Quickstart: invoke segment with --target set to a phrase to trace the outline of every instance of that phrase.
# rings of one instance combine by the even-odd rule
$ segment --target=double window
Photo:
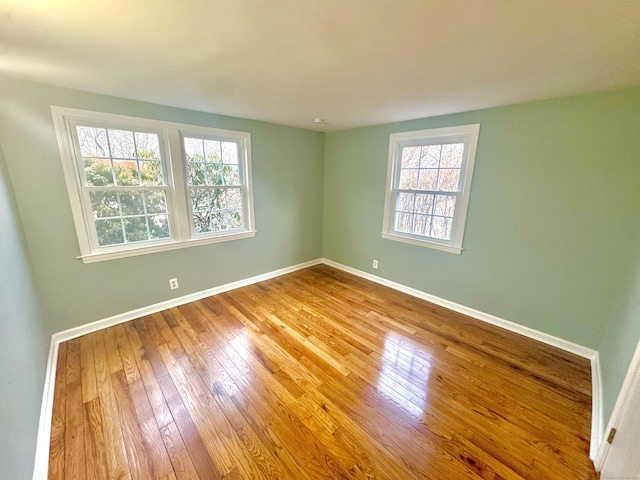
[[[390,139],[387,185],[382,237],[434,248],[455,253],[461,253],[464,228],[479,129],[478,124],[462,126],[391,134]]]
[[[238,132],[56,107],[52,108],[64,169],[83,261],[90,262],[246,237],[255,235],[251,186],[250,133]]]

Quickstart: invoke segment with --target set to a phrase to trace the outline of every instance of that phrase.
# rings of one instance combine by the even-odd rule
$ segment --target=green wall
[[[321,257],[323,153],[323,133],[271,124],[172,108],[4,78],[0,78],[0,142],[4,148],[8,171],[15,188],[16,201],[22,218],[28,247],[36,267],[35,275],[47,313],[46,320],[51,331],[58,331],[173,298]],[[84,265],[77,257],[79,251],[49,105],[69,107],[251,132],[252,142],[256,237]],[[180,289],[169,291],[168,278],[178,277]]]
[[[15,479],[30,478],[33,466],[39,415],[42,398],[47,351],[51,332],[45,330],[32,277],[30,264],[19,219],[16,213],[12,189],[6,173],[5,164],[0,148],[0,303],[2,310],[0,321],[0,336],[2,343],[0,350],[0,437],[0,466],[2,478]]]
[[[615,309],[610,322],[604,334],[599,348],[601,361],[604,398],[604,408],[605,426],[611,414],[619,391],[623,382],[637,344],[640,338],[640,238],[636,238],[636,243],[639,247],[636,259],[631,262],[634,268],[625,279],[625,284],[618,296]]]

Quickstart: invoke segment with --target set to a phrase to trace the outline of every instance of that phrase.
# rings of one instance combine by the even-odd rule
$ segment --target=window
[[[53,115],[82,258],[85,263],[254,236],[251,178],[250,133],[238,132],[56,107],[52,107]]]
[[[215,137],[205,138],[193,136],[183,136],[184,154],[187,170],[187,188],[192,222],[191,227],[194,235],[208,235],[212,232],[231,231],[243,228],[245,216],[242,205],[242,196],[243,184],[239,162],[239,146],[237,142],[220,140]]]
[[[464,229],[479,130],[479,124],[463,126],[390,134],[388,174],[382,234],[383,238],[430,247],[454,253],[461,253]]]

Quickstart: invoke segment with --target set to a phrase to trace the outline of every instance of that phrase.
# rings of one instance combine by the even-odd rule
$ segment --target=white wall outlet
[[[178,280],[177,278],[172,278],[170,279],[169,280],[169,285],[171,290],[179,289]]]
[[[378,267],[378,261],[377,259],[373,259],[372,267],[375,269],[379,268]]]

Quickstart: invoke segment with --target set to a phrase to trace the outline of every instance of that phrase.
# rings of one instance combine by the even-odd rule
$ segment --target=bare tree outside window
[[[462,238],[479,129],[479,125],[464,126],[390,134],[389,165],[382,237],[434,248],[455,253],[461,253]]]

